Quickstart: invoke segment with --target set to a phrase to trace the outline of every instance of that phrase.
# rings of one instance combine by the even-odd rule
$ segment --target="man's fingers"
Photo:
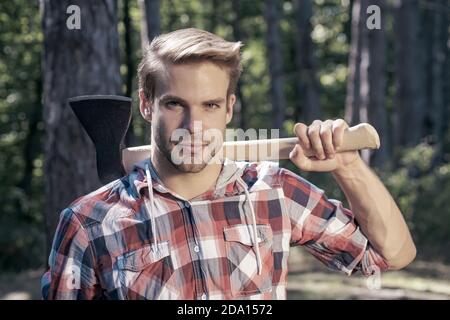
[[[294,132],[299,139],[299,141],[302,147],[306,149],[312,148],[311,147],[310,142],[307,133],[308,128],[305,124],[301,123],[296,123],[296,125],[294,127]]]
[[[321,122],[322,121],[316,120],[308,127],[308,134],[312,148],[314,152],[314,153],[318,159],[323,160],[325,159],[325,153],[323,148],[320,134]]]
[[[318,160],[334,159],[337,148],[342,145],[343,140],[344,130],[349,127],[343,119],[338,119],[336,120],[327,120],[323,122],[319,120],[314,120],[309,127],[302,123],[297,123],[294,127],[294,132],[297,136],[299,140],[299,145],[305,150],[310,149]]]
[[[311,171],[312,160],[305,156],[304,152],[300,145],[296,144],[294,148],[291,152],[289,156],[291,161],[299,168],[304,171]]]
[[[349,127],[347,123],[342,119],[338,119],[333,122],[332,130],[333,132],[333,142],[335,149],[339,148],[342,145],[343,141],[344,131]]]
[[[336,167],[336,159],[319,160],[312,158],[306,157],[302,148],[299,144],[296,144],[294,148],[290,154],[290,159],[300,170],[304,171],[327,172],[334,170]]]
[[[332,120],[328,120],[324,122],[323,122],[320,129],[320,135],[322,143],[323,148],[328,159],[329,158],[333,158],[335,152],[333,144],[332,136],[333,136],[332,130],[333,122]]]

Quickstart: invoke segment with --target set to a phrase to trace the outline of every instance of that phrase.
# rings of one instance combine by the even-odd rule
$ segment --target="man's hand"
[[[315,120],[309,127],[301,123],[297,123],[294,128],[294,132],[299,137],[299,142],[290,154],[291,161],[303,171],[332,171],[333,176],[346,196],[356,220],[370,243],[385,260],[390,269],[398,270],[409,264],[414,258],[416,254],[416,249],[403,216],[392,197],[381,181],[375,174],[362,160],[357,151],[352,151],[335,153],[335,149],[342,145],[344,130],[349,127],[343,119],[323,121]],[[315,157],[306,158],[304,150],[311,149]]]
[[[342,143],[344,132],[349,126],[342,118],[335,120],[327,120],[323,122],[319,120],[314,120],[309,127],[302,123],[297,123],[294,127],[294,132],[299,139],[299,143],[294,148],[290,154],[290,160],[299,168],[304,171],[328,172],[331,171],[346,169],[360,157],[358,151],[352,151],[335,153],[335,151]],[[304,150],[310,149],[315,156],[309,158],[304,155]]]

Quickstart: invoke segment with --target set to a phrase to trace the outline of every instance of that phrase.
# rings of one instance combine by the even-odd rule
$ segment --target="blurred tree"
[[[167,0],[166,2],[169,8],[170,8],[167,13],[168,22],[167,25],[166,31],[172,31],[176,29],[177,28],[176,26],[179,18],[178,11],[177,13],[178,6],[176,5],[174,0]]]
[[[442,150],[442,155],[443,161],[450,162],[450,80],[450,18],[449,14],[444,15],[444,21],[441,25],[443,29],[442,35],[443,39],[445,56],[444,60],[443,75],[444,82],[443,86],[444,96],[444,105],[443,126],[442,130],[444,131],[444,144]],[[444,6],[444,12],[450,12],[450,4],[446,5],[448,6]]]
[[[208,13],[206,17],[206,23],[207,21],[206,28],[207,30],[213,33],[215,33],[219,24],[220,24],[222,9],[221,5],[223,2],[219,0],[212,0],[208,2],[210,7],[206,12]],[[208,6],[204,6],[205,10]],[[238,12],[235,13],[238,14]]]
[[[320,84],[317,79],[316,63],[314,53],[314,47],[311,35],[312,30],[311,19],[313,14],[312,9],[312,0],[295,0],[295,6],[297,34],[295,38],[296,52],[297,87],[298,102],[296,108],[296,113],[295,117],[297,121],[300,120],[299,113],[302,113],[302,117],[303,122],[310,124],[313,120],[322,118],[322,111],[319,100],[320,88]]]
[[[425,6],[423,9],[423,37],[425,52],[425,68],[426,72],[425,76],[426,96],[426,115],[427,125],[425,134],[431,135],[432,141],[437,144],[438,148],[436,155],[436,160],[442,161],[443,151],[443,146],[448,119],[448,115],[445,109],[445,89],[444,87],[446,76],[448,80],[449,72],[445,66],[446,54],[448,55],[447,41],[449,32],[449,19],[450,6],[446,8],[445,4],[450,4],[447,0],[436,0],[433,6]]]
[[[242,92],[243,81],[243,77],[241,77],[237,85],[236,90],[236,94],[237,100],[235,104],[233,120],[236,127],[241,128],[245,130],[247,125],[246,120],[246,106]],[[240,0],[232,0],[232,7],[234,14],[234,18],[232,21],[233,35],[234,41],[245,41],[241,26],[242,12]]]
[[[363,8],[364,16],[361,33],[362,35],[361,42],[360,87],[358,89],[360,96],[360,122],[370,122],[377,130],[380,136],[381,148],[375,152],[364,150],[362,155],[366,157],[367,163],[371,163],[376,166],[381,166],[386,164],[389,157],[390,144],[390,140],[387,120],[386,97],[386,29],[385,16],[388,14],[385,0],[374,0],[372,1],[363,1]],[[380,28],[369,29],[367,23],[369,16],[365,13],[370,13],[371,19],[379,17]],[[377,11],[367,12],[368,6],[376,5],[380,10],[378,16]],[[373,19],[372,22],[377,22]]]
[[[361,52],[363,31],[365,27],[365,15],[364,4],[365,0],[354,0],[351,9],[351,43],[348,66],[349,72],[347,83],[347,93],[345,107],[345,120],[350,125],[354,125],[360,122],[360,106],[361,94],[359,90],[361,86],[360,80],[361,72]]]
[[[376,166],[380,166],[386,164],[389,157],[390,142],[387,119],[386,96],[386,29],[385,16],[387,12],[385,0],[353,0],[352,18],[352,45],[349,62],[350,66],[350,75],[348,79],[348,86],[346,112],[346,119],[353,125],[362,122],[370,122],[379,132],[382,147],[375,152],[363,150],[361,154],[366,163],[371,163]],[[380,29],[376,28],[369,29],[368,22],[377,24],[377,18]],[[380,9],[378,14],[376,10],[368,12],[368,8],[373,5]]]
[[[42,153],[42,136],[43,132],[42,113],[42,103],[41,58],[42,34],[40,29],[39,4],[35,3],[3,1],[0,5],[0,182],[0,251],[0,269],[11,269],[17,271],[26,268],[40,267],[44,260],[44,233],[42,208],[43,204]]]
[[[119,94],[121,81],[119,69],[119,41],[117,27],[117,2],[113,0],[98,1],[80,0],[64,0],[58,1],[42,0],[43,12],[44,53],[43,57],[44,97],[45,148],[44,153],[46,205],[45,211],[47,234],[47,248],[50,248],[60,211],[66,207],[77,197],[92,191],[100,186],[96,172],[95,153],[93,145],[65,101],[70,97],[91,94]],[[66,11],[70,5],[77,5],[81,10],[81,29],[69,29],[65,23],[69,16]]]
[[[394,2],[394,15],[395,61],[395,76],[396,80],[395,87],[394,109],[395,115],[393,127],[395,146],[413,146],[418,144],[424,136],[425,116],[425,86],[423,82],[423,76],[425,72],[422,53],[424,44],[420,41],[419,34],[420,21],[419,16],[419,0],[399,0]]]
[[[386,104],[386,75],[387,71],[386,66],[386,47],[387,43],[386,34],[387,30],[386,17],[388,13],[387,6],[385,0],[374,0],[367,3],[369,5],[374,5],[380,8],[380,29],[368,29],[366,25],[363,32],[362,49],[361,72],[361,86],[359,89],[362,97],[361,102],[362,109],[367,111],[367,121],[373,125],[377,130],[380,136],[381,148],[375,152],[370,151],[370,163],[379,167],[385,165],[390,157],[390,140],[388,122],[388,116]],[[370,12],[373,16],[371,17],[377,17],[375,12]]]
[[[265,0],[265,11],[264,16],[266,21],[267,29],[266,42],[267,40],[267,51],[270,76],[270,88],[272,108],[272,128],[279,128],[282,132],[285,114],[284,81],[283,70],[282,47],[279,25],[280,15],[278,6],[279,2],[274,0]]]
[[[139,0],[140,7],[142,20],[141,21],[141,47],[143,52],[150,42],[157,36],[161,33],[160,5],[160,0]],[[145,121],[144,126],[144,144],[149,144],[151,128],[149,123]]]
[[[133,26],[130,16],[130,0],[122,0],[122,7],[124,31],[123,33],[125,52],[124,56],[125,56],[126,73],[125,84],[125,96],[132,97],[133,89],[133,80],[135,76],[135,66],[133,56],[133,44],[132,40]],[[125,137],[125,143],[128,147],[137,145],[137,140],[134,131],[133,120],[135,119],[131,116],[130,124]]]
[[[160,0],[139,0],[139,4],[141,9],[141,14],[142,20],[141,27],[141,39],[143,48],[157,36],[161,33],[160,8]]]

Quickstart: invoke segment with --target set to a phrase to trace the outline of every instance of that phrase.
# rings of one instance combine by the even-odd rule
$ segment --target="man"
[[[299,176],[270,162],[254,163],[236,162],[226,159],[222,162],[209,161],[212,157],[197,157],[215,141],[206,132],[224,132],[227,124],[231,121],[235,100],[234,90],[241,71],[240,58],[240,43],[228,42],[205,31],[194,29],[183,29],[158,37],[152,41],[139,66],[140,112],[152,125],[151,143],[153,147],[150,159],[136,165],[130,174],[78,199],[62,212],[49,261],[50,269],[43,279],[44,298],[52,299],[285,299],[289,247],[301,245],[330,268],[349,274],[359,270],[366,275],[389,269],[401,269],[415,258],[415,247],[402,215],[391,196],[377,177],[362,161],[357,151],[338,153],[333,152],[342,142],[343,130],[349,126],[342,120],[315,121],[309,126],[299,123],[294,127],[299,141],[289,157],[300,170],[330,172],[344,192],[353,210],[345,209],[340,201],[327,199],[323,191]],[[183,161],[175,161],[175,150],[182,147],[184,152]],[[173,132],[181,130],[187,134],[181,139],[173,139]],[[312,149],[316,157],[308,158],[303,154],[305,149]]]

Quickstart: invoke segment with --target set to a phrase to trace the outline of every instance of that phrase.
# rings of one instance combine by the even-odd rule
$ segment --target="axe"
[[[97,170],[100,181],[105,184],[121,177],[130,172],[135,164],[149,157],[151,146],[147,145],[127,148],[124,143],[124,138],[130,124],[132,103],[131,98],[112,95],[92,95],[90,96],[80,96],[68,99],[69,104],[85,130],[93,142],[96,150]],[[239,141],[232,141],[224,142],[219,157],[226,157],[236,161],[275,161],[289,158],[289,154],[299,140],[296,136],[288,138]],[[340,152],[364,149],[378,149],[380,145],[380,140],[377,132],[374,127],[367,123],[362,123],[345,130],[342,144],[335,152]],[[306,157],[314,155],[305,150]]]

